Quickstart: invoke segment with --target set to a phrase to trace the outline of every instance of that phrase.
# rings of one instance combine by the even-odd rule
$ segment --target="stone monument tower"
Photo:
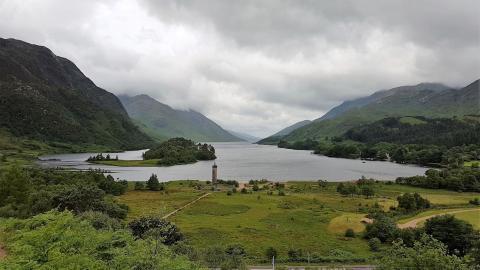
[[[212,184],[215,185],[217,184],[217,166],[215,162],[214,163],[212,167]]]

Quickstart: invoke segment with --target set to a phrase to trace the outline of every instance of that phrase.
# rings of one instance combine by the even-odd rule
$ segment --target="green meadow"
[[[360,237],[365,226],[362,220],[373,206],[388,211],[391,206],[396,206],[396,196],[406,192],[417,192],[432,201],[433,209],[422,213],[415,213],[410,216],[403,217],[402,222],[409,218],[413,219],[420,215],[429,215],[431,211],[447,212],[458,208],[472,209],[468,202],[474,198],[480,197],[479,193],[461,193],[450,191],[417,188],[394,184],[379,183],[375,184],[376,196],[368,199],[362,196],[343,196],[336,192],[336,183],[329,183],[323,187],[314,182],[288,182],[285,186],[285,196],[279,195],[278,191],[272,191],[270,184],[260,185],[260,191],[253,191],[247,187],[248,193],[234,192],[228,196],[229,186],[222,186],[220,191],[211,192],[211,185],[197,181],[174,181],[166,184],[166,191],[153,192],[131,190],[119,197],[119,201],[128,205],[130,209],[128,218],[132,219],[144,215],[163,216],[206,193],[212,193],[168,218],[178,225],[190,243],[199,248],[210,246],[226,246],[232,244],[239,244],[245,247],[250,263],[261,263],[264,259],[265,250],[270,246],[278,250],[280,259],[287,257],[287,251],[294,249],[302,249],[304,253],[315,253],[322,256],[327,256],[334,250],[341,251],[368,262],[374,255],[369,249],[367,242]],[[476,218],[479,212],[472,211],[456,214],[458,218],[471,222],[477,227]],[[345,230],[350,228],[356,232],[356,237],[350,238],[344,236]]]

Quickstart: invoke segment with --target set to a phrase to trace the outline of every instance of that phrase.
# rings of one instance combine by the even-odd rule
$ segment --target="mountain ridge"
[[[143,133],[132,123],[122,105],[115,95],[97,86],[72,62],[66,58],[57,56],[47,47],[31,44],[20,40],[0,38],[0,126],[10,131],[14,136],[23,136],[41,141],[66,143],[80,145],[92,145],[105,146],[120,149],[137,149],[146,147],[153,144],[153,140]]]
[[[396,87],[388,90],[378,91],[369,96],[360,98],[353,101],[342,107],[345,103],[334,108],[321,117],[315,120],[310,124],[297,129],[281,139],[292,142],[310,139],[318,140],[341,135],[349,129],[363,124],[368,123],[388,117],[408,116],[410,115],[432,117],[445,117],[460,116],[468,114],[477,114],[480,112],[479,89],[479,81],[477,80],[462,88],[458,89],[450,88],[441,84],[433,83],[424,83],[411,86],[406,86]]]
[[[142,94],[143,95],[131,96],[121,95],[119,98],[131,118],[135,120],[143,131],[152,136],[160,140],[164,138],[184,137],[196,141],[206,142],[223,141],[241,141],[243,140],[231,134],[209,118],[194,110],[183,111],[174,109],[168,105],[160,102],[148,95]]]

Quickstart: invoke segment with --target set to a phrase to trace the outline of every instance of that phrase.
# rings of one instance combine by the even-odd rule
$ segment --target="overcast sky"
[[[199,110],[225,128],[263,137],[300,120],[317,118],[334,106],[345,100],[370,94],[377,90],[426,82],[441,82],[451,86],[463,86],[480,77],[480,0],[391,1],[387,0],[313,1],[233,1],[188,1],[108,0],[104,1],[28,0],[0,0],[0,37],[15,38],[49,47],[56,54],[70,59],[99,86],[114,93],[134,95],[144,93],[176,108]]]

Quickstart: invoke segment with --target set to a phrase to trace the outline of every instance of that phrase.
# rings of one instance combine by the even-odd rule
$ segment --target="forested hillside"
[[[147,147],[154,142],[143,133],[132,123],[122,105],[115,95],[97,86],[89,79],[69,60],[55,55],[47,48],[12,39],[0,39],[0,127],[6,129],[15,136],[22,136],[50,143],[65,143],[89,146],[105,146],[117,149],[135,149]]]
[[[301,141],[307,139],[315,139],[313,140],[325,139],[325,137],[340,136],[349,129],[358,126],[388,117],[396,117],[413,115],[418,116],[423,116],[432,118],[460,116],[471,114],[480,114],[479,81],[477,80],[465,87],[460,89],[448,89],[437,84],[423,84],[415,86],[395,88],[385,92],[379,98],[369,99],[369,103],[358,106],[348,106],[348,109],[343,112],[334,113],[333,116],[325,117],[319,119],[308,125],[297,129],[282,139],[290,142]],[[337,107],[332,110],[339,110]]]
[[[373,144],[383,142],[402,144],[424,144],[450,147],[473,144],[480,144],[480,116],[468,116],[463,119],[451,118],[453,119],[445,118],[431,119],[423,117],[413,117],[387,118],[355,128],[353,128],[346,132],[345,137],[347,139],[365,143]]]

